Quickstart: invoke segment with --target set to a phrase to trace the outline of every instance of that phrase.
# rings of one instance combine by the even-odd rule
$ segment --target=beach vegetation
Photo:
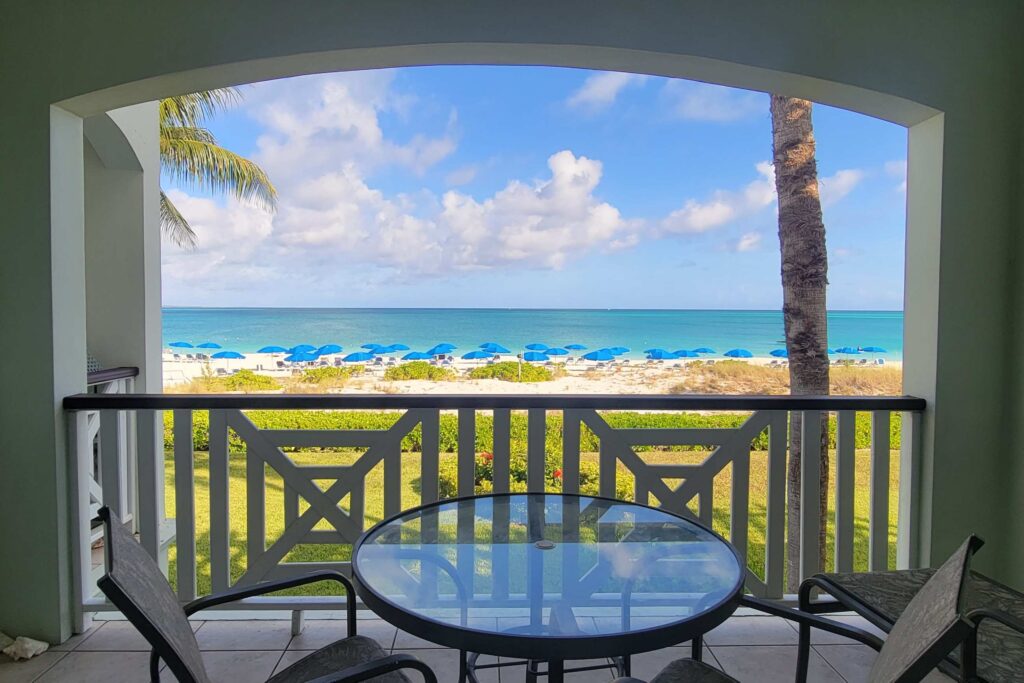
[[[281,390],[281,384],[270,376],[259,374],[249,369],[241,369],[229,375],[215,375],[207,364],[203,369],[201,375],[192,379],[187,383],[173,386],[166,389],[167,393],[207,394],[211,393],[240,392],[248,393]]]
[[[467,375],[472,379],[495,379],[512,382],[542,382],[554,380],[554,375],[549,368],[528,363],[521,363],[514,361],[509,361],[486,365],[472,369]]]
[[[384,379],[389,381],[410,380],[423,380],[442,381],[455,379],[455,373],[451,369],[434,365],[426,361],[410,361],[385,369]]]
[[[276,190],[266,173],[258,164],[219,145],[210,130],[203,125],[211,116],[239,102],[242,96],[237,88],[222,88],[209,91],[188,94],[162,99],[159,105],[159,149],[162,172],[179,186],[227,194],[270,211],[276,208]],[[179,246],[195,247],[197,238],[188,221],[162,190],[160,196],[161,225],[166,235]]]
[[[305,370],[299,378],[302,383],[310,384],[334,386],[342,386],[352,377],[363,373],[365,366],[361,365],[339,367],[330,366],[310,368]]]

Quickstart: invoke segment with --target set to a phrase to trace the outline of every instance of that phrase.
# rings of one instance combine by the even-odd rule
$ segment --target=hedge
[[[392,426],[402,415],[397,412],[340,411],[275,411],[254,410],[245,412],[257,427],[265,429],[350,430],[383,430]],[[612,412],[603,414],[603,418],[614,428],[738,428],[750,414],[651,413]],[[456,452],[458,439],[457,415],[443,413],[440,417],[440,452]],[[513,413],[511,419],[511,451],[513,455],[525,455],[527,439],[527,417],[525,413]],[[562,414],[553,411],[547,417],[546,453],[559,455],[562,450]],[[478,412],[476,420],[476,452],[493,451],[493,417]],[[195,450],[209,450],[208,411],[193,411],[193,439]],[[856,417],[855,448],[869,448],[871,413],[858,413]],[[421,430],[418,426],[402,439],[402,451],[418,453],[421,449]],[[581,431],[581,452],[596,452],[599,448],[598,438],[584,425]],[[890,423],[890,444],[893,449],[899,448],[901,413],[893,413]],[[173,412],[164,411],[164,433],[165,449],[173,448]],[[677,445],[666,447],[639,446],[636,450],[668,450],[681,451],[708,450],[707,446]],[[234,452],[244,451],[244,443],[229,430],[229,447]],[[753,450],[767,450],[767,435],[763,433],[752,441]],[[830,447],[835,447],[835,417],[830,419]]]

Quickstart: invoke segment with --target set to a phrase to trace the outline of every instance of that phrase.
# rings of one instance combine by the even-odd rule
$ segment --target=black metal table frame
[[[519,658],[526,662],[528,681],[540,675],[547,675],[549,683],[564,683],[565,661],[591,659],[595,652],[613,652],[623,676],[629,674],[629,656],[692,641],[694,659],[700,659],[702,636],[725,621],[738,608],[745,581],[744,562],[731,544],[707,526],[662,508],[599,496],[554,492],[534,493],[526,492],[477,495],[446,499],[410,508],[383,520],[362,534],[354,546],[351,564],[357,593],[367,607],[387,622],[409,633],[460,652],[459,683],[465,683],[471,675],[470,653]],[[358,554],[365,540],[379,528],[400,519],[428,509],[470,500],[530,495],[572,497],[624,504],[653,510],[676,517],[709,533],[731,551],[740,569],[738,581],[723,598],[694,617],[669,624],[617,634],[549,635],[524,635],[505,632],[489,633],[434,620],[411,612],[375,592],[363,577],[357,561]],[[541,662],[548,662],[547,672],[540,671],[536,665]],[[496,665],[480,665],[471,668],[490,668]]]

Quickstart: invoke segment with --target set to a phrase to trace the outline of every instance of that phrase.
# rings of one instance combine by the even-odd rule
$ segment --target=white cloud
[[[455,169],[445,176],[445,183],[450,187],[465,185],[473,181],[479,172],[479,165],[475,164],[468,164]]]
[[[858,169],[843,169],[830,176],[819,179],[819,190],[821,202],[823,206],[833,205],[845,197],[856,188],[865,177],[865,173]]]
[[[727,123],[752,118],[759,115],[767,117],[769,113],[768,95],[712,84],[676,79],[672,79],[665,83],[662,90],[662,97],[666,99],[673,114],[677,117],[687,120]]]
[[[570,95],[566,102],[569,107],[588,109],[593,112],[606,108],[614,103],[620,92],[625,88],[631,85],[639,85],[646,81],[648,76],[617,72],[601,72],[589,76],[580,87]]]
[[[762,235],[757,232],[748,232],[741,236],[734,246],[734,250],[738,252],[746,252],[753,251],[759,248],[762,240]]]
[[[739,218],[751,215],[769,206],[775,201],[774,170],[771,164],[766,161],[758,163],[755,167],[759,177],[738,190],[716,190],[707,200],[701,201],[694,199],[687,200],[681,208],[670,213],[660,224],[661,230],[666,233],[685,234],[695,234],[707,232],[721,227]]]
[[[908,165],[906,160],[893,160],[885,163],[884,168],[885,174],[895,179],[899,182],[894,189],[899,192],[905,193],[907,189],[907,173]]]

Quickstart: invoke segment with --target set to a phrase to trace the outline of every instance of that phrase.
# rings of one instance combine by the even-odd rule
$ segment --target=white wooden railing
[[[790,417],[802,414],[802,500],[818,500],[821,415],[826,412],[836,420],[834,550],[827,568],[846,572],[854,569],[856,414],[871,413],[868,568],[879,571],[889,566],[890,424],[892,413],[902,413],[897,555],[899,567],[915,566],[916,482],[922,400],[910,397],[617,396],[206,395],[133,395],[109,391],[65,398],[72,444],[71,469],[78,483],[71,501],[77,541],[75,549],[77,627],[84,628],[91,612],[114,609],[96,592],[95,579],[101,568],[90,523],[99,504],[108,504],[134,522],[141,543],[166,569],[168,547],[176,547],[176,589],[183,602],[197,597],[200,573],[208,572],[210,591],[326,568],[348,571],[348,562],[288,562],[287,555],[303,544],[351,545],[367,527],[366,484],[370,471],[382,467],[383,517],[400,513],[403,475],[415,460],[420,472],[419,504],[438,500],[442,414],[457,416],[457,494],[473,495],[478,445],[476,427],[478,414],[493,418],[493,491],[509,491],[513,416],[525,412],[527,424],[525,455],[527,490],[543,491],[548,481],[545,449],[551,415],[562,414],[561,482],[564,492],[580,492],[581,430],[589,429],[598,442],[598,495],[616,497],[617,476],[633,477],[633,498],[711,523],[715,504],[715,480],[729,468],[728,528],[719,528],[744,557],[750,547],[752,442],[767,434],[767,457],[756,460],[766,483],[763,565],[748,569],[747,588],[756,595],[780,599],[785,592],[786,480]],[[395,422],[386,429],[260,429],[246,413],[251,410],[358,410],[395,412]],[[616,411],[704,411],[741,413],[745,417],[737,428],[615,428],[609,416]],[[197,554],[197,514],[193,418],[197,411],[209,411],[208,527],[209,567]],[[800,505],[800,576],[819,572],[819,532],[822,522],[816,505]],[[267,467],[280,476],[283,485],[284,531],[276,538],[267,538]],[[247,600],[237,607],[284,609],[338,608],[338,598],[298,596]],[[697,446],[708,452],[703,461],[674,464],[647,461],[637,447]],[[163,412],[173,412],[174,519],[164,519],[165,471]],[[362,453],[348,464],[296,464],[288,448],[356,449]],[[232,517],[229,465],[245,467],[245,519]],[[244,536],[245,562],[231,574],[232,532]],[[420,452],[402,452],[402,440],[418,429]],[[242,454],[229,451],[230,433],[244,445]],[[494,591],[508,590],[495,580]]]

